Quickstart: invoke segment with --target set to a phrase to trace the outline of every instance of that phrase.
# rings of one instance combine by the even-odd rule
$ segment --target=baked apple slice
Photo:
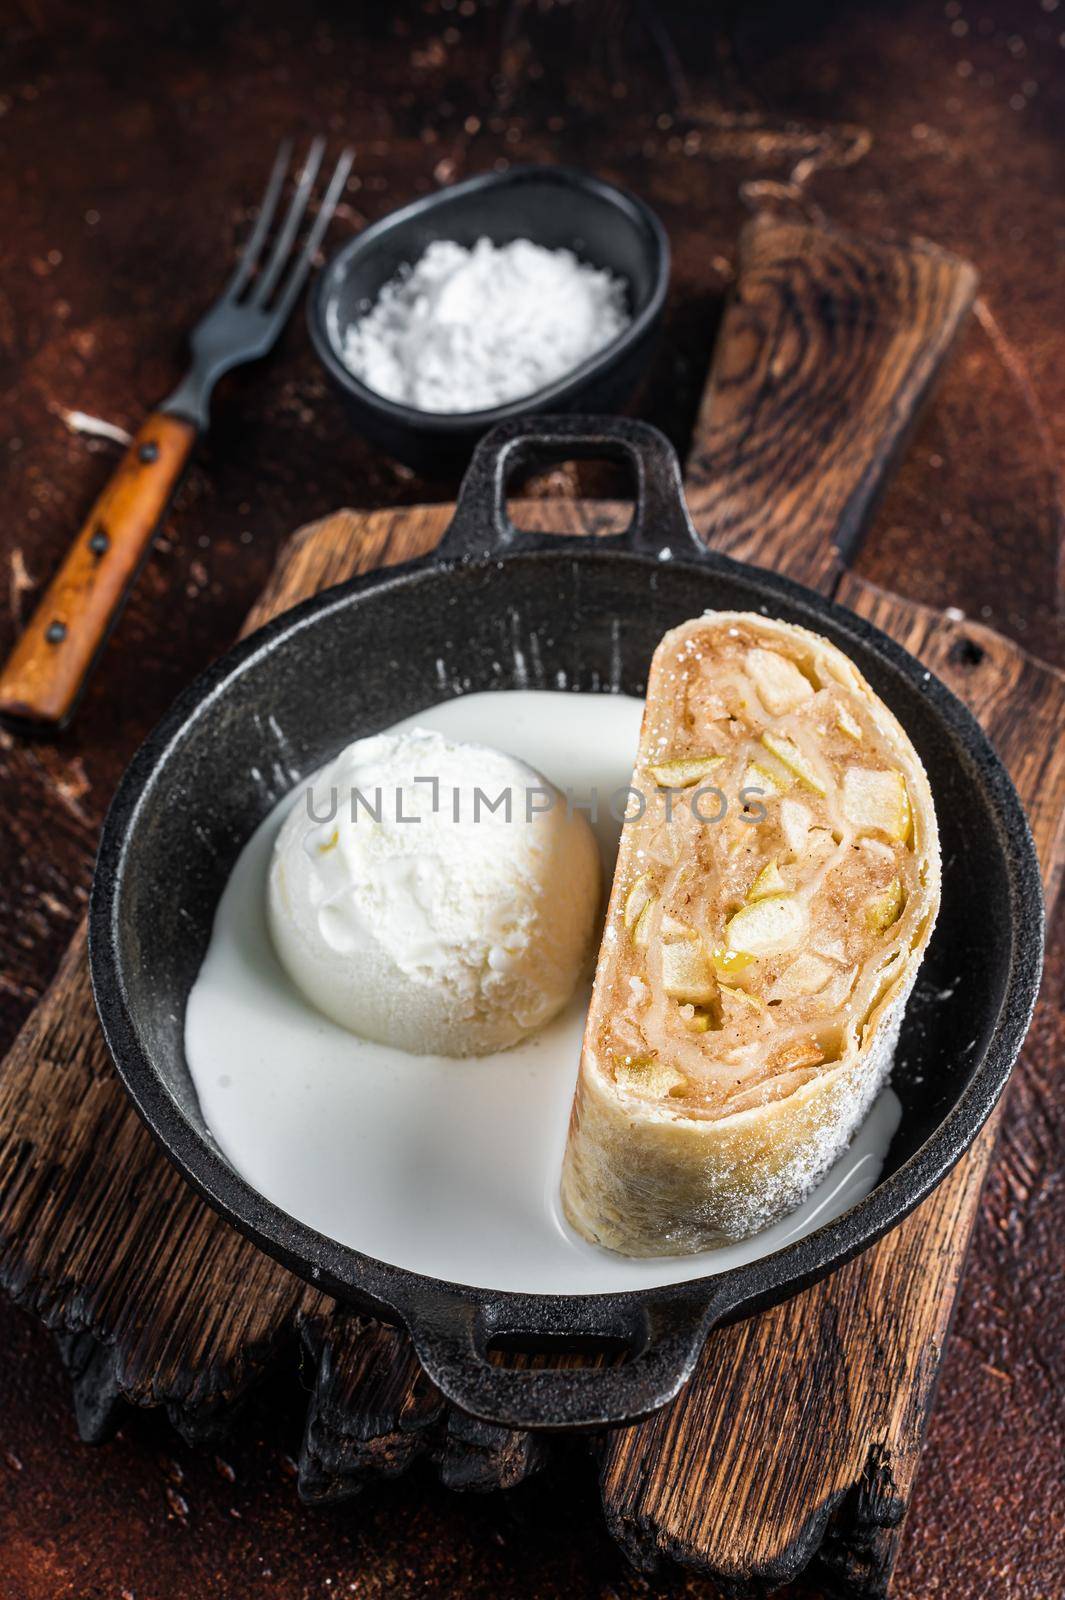
[[[890,1071],[901,1018],[939,908],[940,858],[934,806],[924,768],[905,731],[846,656],[828,641],[801,628],[753,614],[719,613],[693,620],[667,634],[654,656],[633,783],[645,803],[624,827],[589,1013],[561,1183],[565,1214],[582,1236],[631,1257],[691,1253],[747,1237],[796,1207],[818,1182],[851,1138]]]

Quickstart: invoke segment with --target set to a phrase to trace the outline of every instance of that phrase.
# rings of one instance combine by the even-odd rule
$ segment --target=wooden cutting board
[[[404,1333],[342,1310],[261,1255],[197,1199],[155,1147],[121,1090],[94,1021],[82,929],[0,1073],[0,1280],[55,1329],[70,1370],[82,1435],[102,1438],[127,1402],[164,1406],[186,1437],[203,1438],[225,1425],[242,1392],[272,1364],[291,1360],[297,1333],[313,1378],[299,1472],[301,1493],[313,1502],[344,1498],[372,1475],[392,1476],[426,1457],[453,1488],[509,1487],[549,1461],[549,1441],[481,1424],[450,1409],[421,1374]],[[918,655],[972,706],[1008,764],[1032,818],[1049,899],[1057,893],[1063,860],[1065,679],[992,632],[876,589],[845,569],[870,503],[971,301],[975,278],[967,266],[929,247],[875,245],[826,230],[762,218],[747,230],[738,289],[726,316],[686,478],[691,512],[709,545],[790,573],[871,619]],[[814,1561],[817,1580],[856,1596],[882,1593],[891,1571],[994,1132],[993,1126],[920,1210],[872,1251],[787,1304],[711,1337],[689,1389],[662,1415],[594,1440],[608,1527],[634,1561],[647,1568],[672,1557],[739,1587],[774,1587]],[[425,553],[448,525],[450,506],[339,513],[294,535],[247,627],[350,575]],[[595,534],[617,510],[594,502],[535,501],[524,507],[525,524]]]

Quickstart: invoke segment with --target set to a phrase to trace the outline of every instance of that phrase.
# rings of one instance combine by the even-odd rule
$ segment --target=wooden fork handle
[[[97,501],[0,674],[0,718],[46,730],[61,728],[69,719],[182,476],[197,435],[196,426],[183,419],[157,410],[146,419]]]

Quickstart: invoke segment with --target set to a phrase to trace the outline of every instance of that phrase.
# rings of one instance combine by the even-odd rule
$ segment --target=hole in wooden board
[[[966,667],[976,667],[982,663],[986,654],[984,647],[975,640],[971,638],[963,636],[956,641],[950,650],[950,659],[957,664]]]

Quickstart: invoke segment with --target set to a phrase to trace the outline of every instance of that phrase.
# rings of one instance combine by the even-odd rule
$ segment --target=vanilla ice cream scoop
[[[484,1054],[513,1045],[549,1021],[568,1001],[589,956],[599,906],[600,868],[597,846],[587,821],[537,772],[501,751],[449,739],[436,732],[418,729],[357,740],[298,794],[275,844],[268,885],[268,919],[278,957],[297,987],[325,1015],[361,1036],[417,1053],[459,1057]]]

